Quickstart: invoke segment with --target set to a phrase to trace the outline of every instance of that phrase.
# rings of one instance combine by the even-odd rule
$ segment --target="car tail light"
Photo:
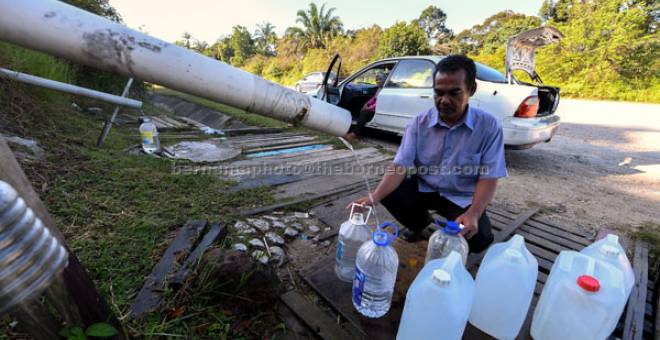
[[[520,104],[513,117],[526,118],[532,118],[536,116],[538,111],[539,105],[539,96],[529,96]]]

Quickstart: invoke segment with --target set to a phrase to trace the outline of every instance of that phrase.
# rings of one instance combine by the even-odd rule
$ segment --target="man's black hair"
[[[465,80],[468,89],[476,88],[476,65],[474,61],[468,57],[463,55],[449,55],[438,62],[435,66],[433,74],[433,79],[434,83],[437,72],[448,74],[457,72],[461,69],[465,71]]]

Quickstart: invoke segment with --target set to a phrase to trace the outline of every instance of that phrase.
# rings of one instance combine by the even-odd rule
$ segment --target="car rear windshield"
[[[497,70],[479,63],[476,63],[477,71],[477,76],[476,74],[477,79],[484,81],[499,83],[506,83],[506,79],[503,74],[498,71]]]

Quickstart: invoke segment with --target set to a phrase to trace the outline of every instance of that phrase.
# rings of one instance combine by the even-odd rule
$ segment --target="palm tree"
[[[274,55],[275,47],[277,40],[277,36],[274,30],[276,27],[269,22],[265,22],[262,24],[257,24],[257,28],[254,34],[254,39],[256,43],[259,53],[265,55]]]
[[[189,49],[192,47],[191,42],[192,42],[194,38],[192,36],[189,32],[184,32],[182,36],[183,40],[183,46]]]
[[[301,24],[304,28],[296,27],[291,27],[286,30],[286,35],[296,39],[301,47],[306,48],[326,48],[327,42],[333,37],[342,32],[342,23],[338,16],[332,16],[336,8],[331,8],[326,11],[324,3],[319,9],[316,4],[311,2],[307,11],[301,9],[297,13],[297,18],[296,22]]]

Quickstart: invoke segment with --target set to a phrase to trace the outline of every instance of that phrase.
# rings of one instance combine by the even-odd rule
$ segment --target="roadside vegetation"
[[[660,2],[649,0],[601,0],[589,1],[567,0],[545,0],[537,16],[529,16],[509,10],[496,13],[479,24],[461,32],[453,32],[445,26],[447,15],[441,8],[429,6],[415,20],[398,22],[390,27],[373,26],[354,30],[343,27],[339,13],[350,9],[326,7],[313,2],[298,12],[296,22],[286,29],[284,36],[278,37],[272,24],[264,22],[252,33],[244,26],[235,26],[231,34],[219,37],[216,42],[209,43],[195,39],[190,33],[185,33],[178,44],[277,82],[291,86],[309,72],[324,71],[335,54],[339,53],[343,59],[343,71],[341,76],[346,76],[371,62],[381,58],[408,55],[463,53],[503,72],[507,38],[526,30],[546,25],[557,27],[566,36],[560,43],[543,48],[538,52],[537,71],[546,84],[560,87],[564,97],[604,99],[660,103],[660,37],[657,32],[660,16]]]

